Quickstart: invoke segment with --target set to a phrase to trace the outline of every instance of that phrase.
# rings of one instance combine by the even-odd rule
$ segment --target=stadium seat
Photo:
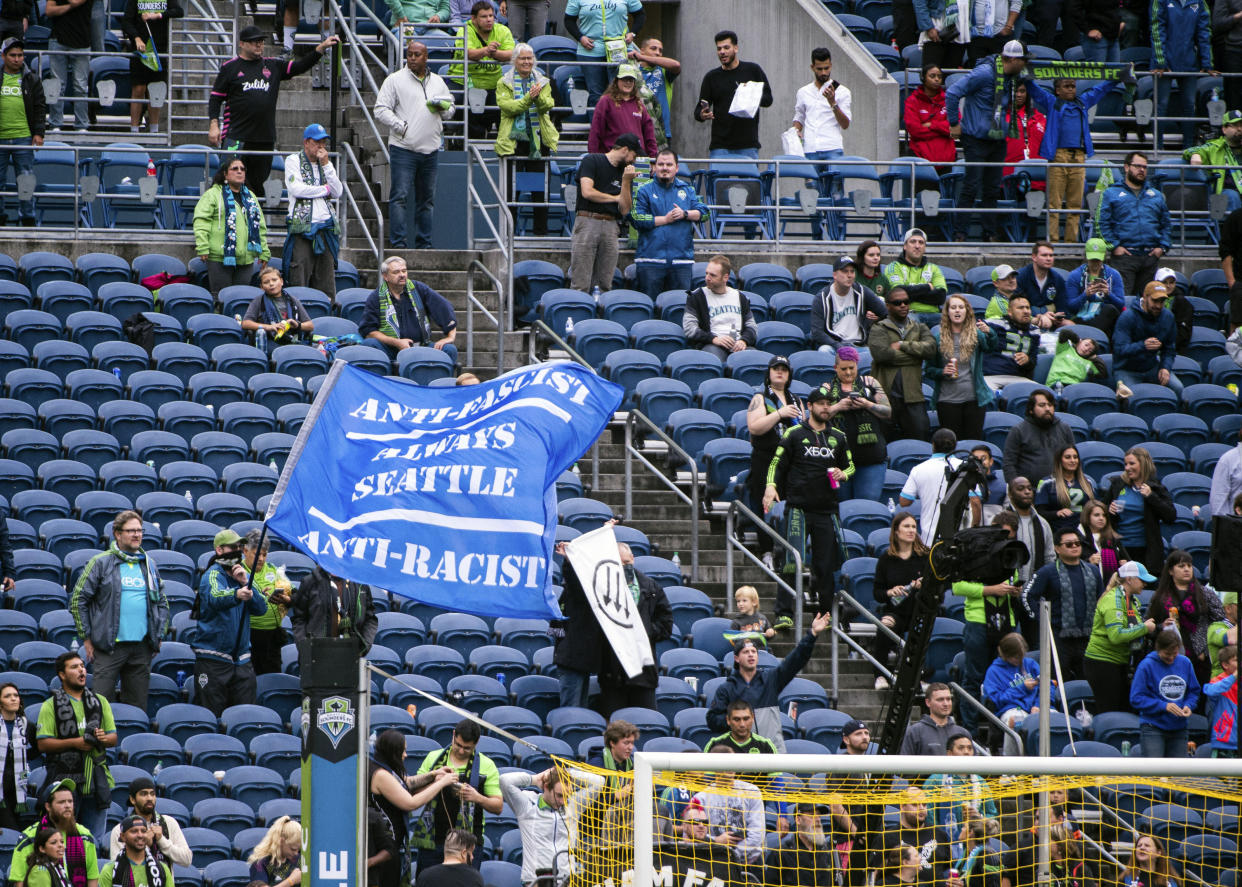
[[[100,536],[92,525],[79,520],[67,519],[51,519],[39,525],[39,535],[43,548],[62,559],[71,552],[78,549],[95,547],[99,544]]]
[[[442,686],[433,678],[423,675],[404,673],[384,680],[383,695],[386,704],[399,708],[408,708],[412,704],[418,709],[427,705],[428,700],[422,693],[430,694],[434,699],[443,699],[445,694]]]
[[[934,626],[925,661],[925,668],[931,670],[931,681],[946,681],[949,664],[957,653],[962,652],[963,646],[962,638],[963,622],[945,617],[936,617]]]
[[[1151,438],[1151,432],[1146,422],[1138,416],[1126,413],[1114,412],[1106,412],[1098,415],[1091,421],[1091,430],[1096,439],[1117,446],[1124,451]]]
[[[0,434],[16,428],[36,428],[39,423],[39,417],[35,407],[23,401],[10,398],[0,398]],[[11,370],[7,368],[2,368],[3,375],[7,375]]]
[[[577,748],[580,742],[586,739],[601,736],[606,724],[602,716],[591,710],[578,707],[558,707],[549,712],[544,723],[553,736],[569,744],[571,748]]]
[[[246,460],[249,450],[248,442],[237,435],[223,431],[210,430],[197,433],[190,440],[191,455],[193,460],[209,467],[218,475],[227,467]]]
[[[571,289],[556,288],[544,291],[539,300],[537,315],[550,330],[563,338],[570,336],[566,322],[572,320],[571,329],[576,330],[577,325],[596,316],[597,306],[590,296],[583,292]]]
[[[157,411],[161,429],[176,434],[189,441],[199,434],[214,432],[218,423],[213,409],[203,404],[191,401],[179,400],[161,404]]]
[[[53,314],[43,311],[31,309],[20,309],[9,312],[4,318],[4,333],[6,338],[30,351],[40,342],[56,340],[62,337],[63,333],[62,321]]]
[[[1205,509],[1208,504],[1211,485],[1210,478],[1194,472],[1173,472],[1163,477],[1162,481],[1172,497],[1175,504],[1188,508],[1198,506]]]
[[[74,499],[74,510],[78,519],[92,526],[99,538],[111,538],[113,522],[119,512],[132,509],[132,501],[124,495],[113,492],[95,490],[81,494]]]
[[[438,706],[426,706],[418,710],[417,719],[417,729],[422,731],[424,736],[434,742],[437,746],[446,747],[450,744],[456,723],[460,721],[460,715],[449,709]],[[408,732],[412,729],[409,725],[409,719],[405,718],[406,725],[402,732]]]
[[[720,617],[708,617],[694,621],[689,635],[691,644],[695,649],[704,650],[710,654],[718,660],[723,659],[725,655],[732,652],[732,645],[724,638],[724,634],[730,630],[730,620]]]
[[[203,732],[188,737],[184,742],[185,751],[190,764],[203,769],[213,771],[225,770],[248,764],[248,757],[245,745],[236,737],[210,732]]]
[[[589,318],[575,324],[572,332],[568,338],[568,345],[589,365],[597,370],[601,369],[608,352],[627,347],[629,342],[629,333],[626,328],[613,321],[593,318]]]
[[[97,294],[99,304],[102,311],[122,321],[137,313],[155,310],[151,290],[139,284],[127,282],[110,282],[102,285]]]
[[[683,290],[670,290],[658,294],[655,301],[655,313],[661,319],[672,322],[680,326],[684,312],[687,293]]]
[[[156,345],[151,354],[155,369],[174,375],[185,385],[194,374],[201,372],[206,372],[209,368],[209,359],[207,353],[198,345],[182,342],[169,342]]]
[[[643,293],[625,289],[616,289],[602,294],[599,305],[602,317],[620,324],[627,329],[631,329],[638,322],[651,319],[654,313],[654,304],[652,298]]]
[[[667,361],[672,354],[685,350],[687,346],[681,326],[665,319],[645,319],[634,323],[629,329],[629,340],[634,348],[651,354],[661,361]]]
[[[890,469],[906,474],[915,466],[924,461],[931,456],[931,444],[925,441],[910,439],[902,439],[888,442],[887,449]]]
[[[1209,442],[1195,447],[1188,453],[1191,466],[1191,470],[1210,478],[1217,463],[1222,456],[1232,448],[1228,445],[1214,442]]]
[[[1236,414],[1238,410],[1238,396],[1223,385],[1204,383],[1187,385],[1182,393],[1182,408],[1209,425],[1222,416]]]
[[[547,621],[540,619],[527,619],[507,617],[496,618],[493,628],[500,644],[519,650],[528,658],[537,650],[550,644]]]
[[[204,887],[247,887],[251,880],[249,863],[239,860],[229,859],[211,863],[202,869],[202,876],[204,880]]]
[[[154,778],[161,795],[171,798],[192,809],[197,802],[208,798],[216,798],[219,794],[219,785],[211,771],[197,766],[187,764],[164,767]]]
[[[24,490],[13,494],[10,501],[10,514],[36,527],[47,520],[71,517],[71,504],[64,496],[49,490]]]
[[[514,680],[510,688],[515,704],[525,708],[545,720],[548,712],[559,705],[559,683],[555,678],[545,674],[532,674]]]
[[[18,259],[18,267],[21,278],[32,291],[37,291],[39,286],[47,280],[60,280],[71,281],[74,277],[74,268],[71,262],[61,254],[44,251],[32,251],[24,254]]]
[[[90,355],[84,347],[76,343],[57,339],[35,343],[27,359],[22,361],[22,366],[13,369],[22,369],[31,364],[36,368],[54,374],[63,381],[70,373],[76,370],[90,368]],[[21,348],[17,343],[6,343],[12,347]]]
[[[127,381],[131,399],[144,405],[153,411],[158,411],[160,407],[166,403],[183,400],[186,392],[186,383],[174,374],[158,370],[149,370],[133,373]]]
[[[262,803],[258,810],[258,819],[263,826],[268,827],[277,819],[284,815],[295,819],[301,817],[301,805],[299,800],[291,798],[283,798]]]
[[[468,663],[471,671],[477,674],[502,680],[502,684],[509,684],[516,678],[530,673],[531,669],[527,656],[519,650],[501,645],[489,644],[472,649],[468,655]]]
[[[18,644],[9,652],[9,662],[12,669],[40,679],[49,684],[57,676],[55,666],[56,658],[66,651],[61,645],[47,641],[36,640]],[[22,598],[16,585],[11,593],[15,602]],[[29,609],[25,609],[28,615],[36,615]],[[62,592],[61,608],[65,602]],[[25,580],[30,583],[39,580]],[[39,613],[40,618],[47,613]]]
[[[428,385],[435,380],[452,378],[457,371],[451,357],[443,351],[430,346],[416,346],[400,351],[397,356],[398,374],[420,385]]]
[[[118,341],[123,339],[121,321],[109,314],[96,311],[76,311],[65,320],[65,332],[69,334],[70,339],[91,351],[98,345],[104,342]]]
[[[405,661],[406,671],[431,677],[443,686],[452,678],[464,674],[466,669],[466,660],[464,655],[456,649],[441,644],[424,644],[408,652]]]
[[[1096,741],[1108,744],[1120,750],[1125,742],[1132,747],[1138,746],[1140,742],[1139,732],[1139,718],[1131,712],[1103,712],[1095,715],[1092,723]]]
[[[764,262],[753,262],[741,267],[737,272],[742,288],[758,294],[768,300],[776,293],[792,289],[794,285],[794,274],[783,266]]]
[[[1151,425],[1157,416],[1164,414],[1178,411],[1179,407],[1178,397],[1166,387],[1151,383],[1142,383],[1131,386],[1133,394],[1129,401],[1128,408],[1130,412],[1138,416]]]
[[[285,780],[277,772],[261,766],[249,765],[226,770],[223,782],[223,788],[229,797],[246,805],[254,812],[262,802],[283,797],[285,793]]]
[[[169,547],[184,552],[196,561],[205,554],[214,551],[212,543],[215,535],[220,528],[216,525],[202,520],[180,520],[165,529]]]
[[[15,579],[41,579],[58,583],[63,582],[63,567],[61,561],[52,554],[33,548],[27,548],[14,551]],[[0,630],[0,648],[11,649],[12,644],[5,641]]]
[[[276,372],[283,373],[290,376],[308,378],[327,372],[328,368],[328,360],[320,350],[306,345],[293,344],[277,346],[272,353],[272,365]]]
[[[262,405],[275,412],[285,405],[301,403],[304,398],[305,390],[304,385],[295,378],[278,373],[260,373],[251,377],[246,384],[247,391],[254,402]]]
[[[186,503],[192,506],[194,500],[217,490],[219,485],[219,480],[214,470],[205,465],[186,460],[177,460],[165,463],[158,470],[162,486],[166,491],[178,493],[184,497],[187,492],[191,494],[191,498]]]
[[[171,737],[153,733],[144,732],[130,735],[120,739],[119,746],[122,760],[130,766],[144,770],[148,773],[152,772],[156,766],[160,767],[161,773],[164,766],[178,765],[185,763],[183,750],[180,744]]]
[[[711,599],[704,593],[696,589],[680,586],[671,586],[664,589],[667,598],[672,608],[675,625],[684,633],[688,634],[692,625],[697,619],[710,617],[715,613]]]

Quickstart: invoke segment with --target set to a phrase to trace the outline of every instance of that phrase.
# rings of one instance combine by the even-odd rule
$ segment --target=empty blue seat
[[[21,277],[33,291],[46,280],[72,280],[74,276],[74,267],[70,260],[59,254],[45,251],[33,251],[23,254],[18,261],[18,267]]]
[[[235,737],[213,732],[202,732],[185,739],[184,745],[189,764],[211,771],[224,770],[244,765],[249,761],[245,745]]]
[[[132,400],[142,403],[153,411],[157,411],[163,404],[183,400],[187,385],[178,376],[159,370],[147,370],[132,374],[127,382]]]
[[[726,360],[726,370],[728,375],[744,381],[748,384],[756,387],[763,384],[773,353],[759,349],[747,349],[730,355]],[[792,349],[789,353],[802,349],[800,347]]]
[[[120,398],[123,391],[122,382],[112,373],[96,369],[81,369],[70,372],[65,379],[65,387],[70,397],[80,401],[95,409],[105,402]]]
[[[96,311],[76,311],[65,320],[65,330],[72,340],[91,350],[103,342],[118,341],[124,339],[120,320],[109,314]]]
[[[45,402],[59,398],[63,392],[62,380],[56,375],[43,369],[33,368],[20,368],[9,371],[4,378],[4,383],[8,397],[24,401],[36,409]]]
[[[430,346],[415,346],[400,351],[397,356],[398,371],[401,376],[420,385],[430,385],[434,380],[452,378],[455,374],[455,366],[450,356],[443,351]]]
[[[578,707],[559,707],[549,712],[545,719],[545,724],[552,736],[565,742],[575,749],[583,739],[601,736],[606,725],[602,716],[591,710]]]
[[[105,431],[79,429],[66,432],[62,438],[62,446],[65,454],[68,458],[84,463],[98,471],[110,462],[121,457],[121,445],[116,437]]]
[[[4,318],[4,329],[5,337],[30,351],[40,342],[58,339],[63,335],[62,321],[52,313],[31,309],[19,309],[9,312]]]
[[[209,371],[209,359],[206,351],[197,345],[184,342],[169,342],[156,345],[152,351],[151,357],[154,362],[155,369],[174,375],[185,385],[195,373]]]
[[[9,514],[36,527],[47,520],[71,517],[71,504],[67,498],[51,490],[23,490],[13,494],[10,500]]]
[[[705,410],[690,408],[675,411],[670,415],[666,424],[666,431],[676,444],[692,458],[697,461],[708,441],[725,437],[725,421],[715,413]],[[680,467],[681,459],[675,459],[671,452],[669,458],[670,467]],[[700,471],[704,468],[703,463],[699,461]]]
[[[93,527],[98,538],[109,538],[112,534],[112,525],[117,514],[123,511],[132,509],[132,501],[127,497],[119,493],[99,490],[95,490],[77,495],[74,504],[74,509],[79,519]]]
[[[161,404],[157,411],[161,429],[176,434],[190,442],[198,434],[214,432],[217,422],[214,410],[207,405],[190,401],[179,400]]]
[[[244,338],[242,330],[233,317],[214,314],[200,314],[188,319],[185,324],[191,342],[210,354],[219,345],[231,343],[241,344]]]
[[[568,343],[583,360],[597,370],[601,369],[608,352],[627,347],[629,343],[629,334],[625,327],[613,321],[590,318],[575,324],[573,331],[569,336]]]
[[[59,493],[71,502],[79,494],[96,488],[97,478],[94,471],[88,466],[75,460],[54,459],[40,464],[36,470],[41,488]],[[8,476],[0,472],[6,483],[13,484],[15,479]]]
[[[171,737],[154,733],[144,732],[126,736],[120,740],[119,745],[122,759],[130,766],[150,772],[158,765],[162,771],[163,767],[185,763],[183,750],[180,744]]]
[[[214,551],[213,540],[220,527],[216,525],[202,520],[180,520],[165,529],[169,547],[183,552],[196,561],[203,555]]]
[[[275,413],[283,406],[303,402],[305,387],[294,378],[278,373],[260,373],[251,377],[246,384],[247,391],[254,402],[267,407]]]
[[[96,413],[91,407],[78,401],[65,398],[56,398],[40,404],[38,408],[39,424],[43,430],[62,440],[70,432],[76,430],[93,430],[96,424]]]
[[[89,368],[91,359],[89,352],[82,346],[77,343],[56,339],[35,343],[28,358],[36,368],[55,374],[62,380],[75,370]],[[16,347],[22,347],[16,343],[8,343]]]
[[[176,319],[184,326],[195,316],[212,312],[214,308],[214,299],[207,289],[191,283],[172,283],[160,288],[160,301],[162,310]]]
[[[664,319],[652,319],[636,322],[630,329],[630,341],[635,349],[648,352],[662,361],[667,361],[670,356],[687,348],[683,332],[681,326]]]
[[[1187,385],[1182,392],[1182,408],[1209,425],[1222,416],[1236,414],[1238,410],[1238,396],[1222,385],[1203,383]]]
[[[613,518],[612,510],[597,500],[586,498],[579,499],[567,499],[557,504],[558,522],[581,532],[599,528],[603,523]]]
[[[258,348],[246,344],[230,343],[216,346],[211,352],[211,363],[217,371],[235,376],[236,380],[244,384],[255,374],[267,372],[269,367],[268,356]]]
[[[457,651],[464,657],[468,657],[473,650],[491,642],[491,632],[486,622],[477,616],[460,613],[442,613],[433,618],[429,626],[432,637],[437,645],[447,646]]]
[[[250,743],[250,750],[256,765],[272,770],[284,778],[301,766],[301,742],[298,738],[284,733],[273,732],[255,736]]]
[[[522,651],[502,645],[488,644],[471,649],[468,656],[468,665],[477,674],[499,679],[502,674],[506,684],[517,678],[530,673],[531,669],[528,658]]]
[[[115,374],[119,372],[118,379],[123,383],[135,372],[148,369],[150,358],[145,349],[133,343],[123,342],[103,342],[95,347],[92,354],[96,369]]]
[[[257,502],[261,497],[273,493],[279,476],[268,467],[270,466],[244,462],[225,466],[220,475],[225,491],[245,498],[252,502]]]
[[[250,805],[236,799],[212,797],[201,800],[193,805],[192,820],[199,827],[216,831],[231,840],[242,830],[253,827],[255,820],[255,811]]]
[[[245,399],[245,388],[240,380],[230,373],[218,371],[210,372],[198,373],[191,377],[187,386],[192,400],[202,404],[209,405],[215,410],[219,410],[223,405],[234,400]]]
[[[18,644],[10,653],[9,661],[13,669],[39,678],[49,683],[57,676],[55,666],[56,659],[67,650],[59,644],[38,640]],[[18,600],[17,587],[13,591],[14,601]]]
[[[186,764],[165,766],[155,778],[160,793],[192,809],[196,803],[205,799],[219,797],[219,785],[212,772],[201,767]]]
[[[190,442],[192,459],[212,468],[218,476],[225,467],[245,460],[249,450],[247,442],[237,435],[224,431],[201,431],[194,435]]]
[[[95,547],[99,544],[100,535],[91,525],[79,520],[65,519],[54,519],[43,522],[39,528],[39,536],[44,549],[62,558],[74,550]]]
[[[170,462],[189,459],[190,453],[188,443],[179,435],[164,431],[143,431],[135,434],[131,440],[129,450],[132,460],[149,463],[157,470]]]

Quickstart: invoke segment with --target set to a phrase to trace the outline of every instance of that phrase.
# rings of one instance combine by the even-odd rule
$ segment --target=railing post
[[[635,420],[632,412],[627,415],[625,426],[624,493],[625,508],[627,520],[632,520],[633,510],[632,487],[633,474],[632,463],[633,437],[633,428]]]

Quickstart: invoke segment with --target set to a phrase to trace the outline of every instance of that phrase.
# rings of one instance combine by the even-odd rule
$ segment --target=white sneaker
[[[875,690],[880,691],[888,689],[890,686],[888,679],[881,675],[875,678],[874,687]]]
[[[762,556],[762,561],[765,568],[771,571],[775,572],[774,560],[772,552],[765,552]]]

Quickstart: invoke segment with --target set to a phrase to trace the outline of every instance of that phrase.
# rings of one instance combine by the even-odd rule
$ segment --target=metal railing
[[[497,335],[497,376],[505,372],[505,341],[506,319],[509,315],[506,311],[506,298],[502,282],[478,259],[472,259],[466,271],[467,325],[466,364],[474,367],[474,315],[476,308],[495,326]],[[474,290],[474,274],[476,270],[486,276],[493,286],[497,299],[497,312],[495,316],[476,298]]]
[[[541,335],[547,338],[560,350],[576,363],[594,373],[595,369],[586,361],[558,334],[553,331],[541,320],[536,320],[531,329],[529,340],[529,351],[528,358],[532,363],[537,361],[535,342],[536,337]],[[592,447],[592,488],[598,490],[600,485],[599,445],[598,440]]]
[[[675,442],[646,416],[637,410],[630,410],[626,418],[625,431],[625,506],[627,519],[633,514],[633,462],[638,461],[682,502],[691,508],[690,536],[691,556],[690,581],[694,584],[698,579],[699,549],[699,524],[701,516],[700,497],[700,473],[694,458]],[[640,425],[640,434],[652,433],[668,447],[668,454],[677,456],[688,464],[691,476],[689,496],[647,457],[635,442],[635,427]]]
[[[803,566],[801,552],[740,501],[734,500],[727,509],[725,534],[726,570],[725,587],[734,590],[734,550],[739,552],[762,570],[781,588],[794,597],[794,630],[796,636],[801,637],[804,631]],[[738,516],[747,520],[757,528],[758,532],[765,533],[772,539],[774,544],[781,546],[792,559],[795,567],[792,588],[780,575],[769,569],[743,542],[738,531]]]
[[[351,144],[343,139],[339,145],[342,160],[340,174],[343,198],[340,202],[342,210],[339,214],[342,244],[346,243],[350,229],[348,212],[342,211],[346,208],[351,210],[359,222],[358,226],[362,232],[372,253],[375,257],[377,269],[383,261],[384,227],[384,218],[382,210],[366,178],[366,172],[358,160]],[[363,215],[352,190],[347,185],[350,170],[355,173],[374,213],[377,236],[373,237],[369,228],[363,221]]]

